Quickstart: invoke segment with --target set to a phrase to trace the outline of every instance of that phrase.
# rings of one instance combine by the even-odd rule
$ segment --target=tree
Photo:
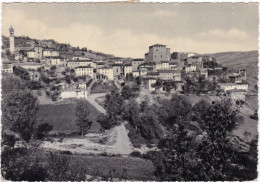
[[[200,116],[199,121],[200,128],[205,132],[202,138],[200,143],[197,148],[198,154],[202,165],[202,169],[208,169],[203,171],[203,180],[232,180],[234,176],[233,176],[231,171],[232,167],[232,163],[237,157],[237,153],[235,148],[230,144],[232,137],[230,137],[231,132],[242,122],[243,118],[239,117],[237,112],[232,106],[231,101],[224,101],[220,102],[216,102],[215,104],[211,104],[205,112]]]
[[[161,79],[159,78],[158,78],[155,83],[151,85],[154,89],[155,87],[155,89],[157,92],[159,88],[160,89],[163,85],[163,83]]]
[[[142,78],[139,76],[135,78],[135,81],[137,85],[141,85],[142,83]]]
[[[114,90],[109,94],[107,94],[105,100],[105,104],[104,104],[108,117],[109,122],[111,122],[111,125],[116,125],[120,123],[121,119],[121,114],[124,108],[123,107],[124,103],[124,99],[120,94],[118,91],[114,91]]]
[[[130,82],[134,80],[133,74],[131,73],[127,73],[126,76],[126,81]]]
[[[32,93],[28,91],[24,91],[20,90],[21,91],[14,91],[5,95],[3,98],[2,105],[2,114],[3,127],[7,127],[21,136],[21,138],[27,142],[27,144],[30,140],[33,134],[34,130],[34,124],[36,120],[36,115],[38,108],[38,103],[37,98],[34,97]]]
[[[243,123],[243,118],[242,118],[238,116],[238,112],[233,106],[232,108],[232,103],[228,100],[223,100],[225,101],[215,103],[210,105],[210,107],[203,113],[202,114],[198,120],[200,125],[201,129],[207,132],[208,136],[212,141],[216,139],[222,139],[227,137],[229,133],[233,131],[242,121]]]
[[[135,96],[135,95],[131,87],[127,85],[123,87],[121,91],[121,94],[124,99],[129,99]]]
[[[70,72],[70,68],[66,67],[68,68],[65,68],[65,72],[67,73]]]
[[[70,71],[70,75],[71,74],[75,73],[74,69],[71,69]]]
[[[144,101],[143,99],[140,105],[140,109],[142,113],[143,112],[148,108],[149,104],[149,100],[148,96],[145,96]]]
[[[80,127],[80,129],[82,136],[89,130],[92,124],[92,122],[89,118],[90,111],[89,104],[86,100],[81,99],[77,104],[77,105],[75,109],[75,114],[77,118],[76,120],[76,124]]]
[[[173,52],[171,55],[171,59],[178,59],[179,57],[178,52]]]
[[[168,81],[164,81],[163,84],[164,88],[165,86],[166,92],[171,93],[169,92],[173,89],[176,89],[176,85],[174,81],[170,80],[166,80]]]
[[[137,127],[142,137],[148,140],[158,139],[159,138],[164,134],[162,125],[159,122],[157,113],[154,111],[153,107],[149,107],[140,116],[138,120]]]
[[[52,132],[53,126],[48,123],[44,123],[44,124],[39,125],[36,131],[36,139],[40,139],[40,140],[45,138],[48,134],[51,130]]]
[[[49,84],[51,82],[49,78],[42,72],[40,72],[40,78],[44,83]]]
[[[57,67],[56,66],[52,66],[50,69],[50,70],[55,71],[56,71]]]
[[[193,81],[190,77],[186,77],[185,79],[184,92],[185,93],[187,94],[190,93],[194,92],[194,85],[195,85]]]
[[[2,151],[1,156],[1,172],[4,178],[8,180],[17,181],[45,181],[48,175],[47,171],[44,167],[44,165],[39,162],[38,158],[35,154],[35,151],[25,149],[15,148],[13,149],[6,149]]]
[[[29,73],[27,70],[22,67],[16,66],[13,68],[13,73],[17,76],[21,78],[23,80],[30,80]]]
[[[66,75],[65,77],[65,81],[69,84],[71,83],[71,76],[70,75]]]
[[[197,84],[197,88],[195,89],[199,92],[198,93],[204,92],[202,91],[205,91],[207,85],[207,81],[205,75],[199,75],[197,79],[198,79]]]
[[[2,80],[2,92],[3,94],[8,93],[12,92],[10,91],[19,90],[24,90],[26,89],[26,85],[23,80],[19,77],[15,75],[11,74],[7,74],[9,75],[3,75]]]
[[[133,126],[137,126],[138,122],[139,115],[140,111],[140,109],[137,102],[133,99],[132,99],[127,103],[125,103],[124,109],[122,113],[123,119],[129,121],[129,123]]]
[[[188,135],[188,131],[184,123],[178,121],[178,124],[175,124],[172,130],[170,130],[169,134],[164,138],[159,141],[158,148],[161,149],[161,156],[156,159],[158,160],[152,160],[156,168],[155,174],[159,179],[168,181],[189,180],[197,180],[201,178],[199,178],[200,172],[200,166],[197,160],[198,160],[197,155],[195,151],[196,142],[195,142],[193,137]]]
[[[206,114],[205,112],[207,112],[207,108],[208,109],[210,105],[207,101],[203,100],[201,100],[192,107],[192,119],[193,121],[197,121],[199,124],[201,121],[202,116]]]

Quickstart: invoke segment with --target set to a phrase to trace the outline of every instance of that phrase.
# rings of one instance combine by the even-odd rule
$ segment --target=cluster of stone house
[[[144,87],[151,91],[156,90],[152,85],[159,79],[166,81],[170,80],[176,83],[176,91],[182,91],[185,83],[184,77],[192,77],[196,74],[204,75],[207,80],[208,78],[208,72],[211,68],[204,67],[203,61],[203,57],[194,54],[188,55],[185,59],[175,58],[171,55],[170,50],[166,45],[156,44],[149,47],[149,51],[144,55],[144,59],[129,59],[114,57],[103,59],[99,56],[92,56],[91,58],[86,55],[84,51],[77,51],[77,53],[73,53],[71,57],[61,57],[60,52],[55,49],[54,42],[53,40],[44,40],[40,41],[40,45],[34,45],[29,49],[25,49],[27,56],[25,57],[19,53],[19,50],[14,47],[14,30],[11,26],[10,31],[10,52],[15,55],[15,59],[18,60],[23,59],[22,63],[18,62],[14,64],[9,62],[3,63],[2,70],[4,72],[13,73],[13,65],[21,66],[26,69],[36,70],[40,68],[54,66],[69,68],[74,70],[77,77],[86,76],[93,80],[126,80],[127,76],[131,75],[134,77],[141,77],[143,82]],[[228,93],[233,100],[235,100],[237,94],[237,98],[241,99],[243,94],[247,92],[249,84],[245,83],[246,77],[246,69],[241,69],[229,76],[229,83],[219,83],[220,88],[224,93]],[[70,88],[64,88],[63,91],[62,98],[70,97],[69,94],[74,87],[79,92],[73,91],[74,96],[82,98],[86,97],[84,93],[81,91],[85,89],[83,84],[71,86]],[[39,76],[31,72],[30,74],[33,80],[37,80]],[[213,69],[223,69],[219,67]],[[34,61],[38,59],[38,63]]]
[[[246,81],[247,75],[246,77],[247,72],[246,69],[240,69],[235,73],[231,73],[233,74],[228,75],[229,79],[229,82],[225,83],[219,83],[220,88],[227,96],[233,103],[240,100],[245,101],[246,97],[245,96],[248,90],[249,86],[249,85]]]

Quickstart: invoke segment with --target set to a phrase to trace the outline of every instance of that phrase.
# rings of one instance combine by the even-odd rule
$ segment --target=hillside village
[[[11,26],[9,30],[9,37],[2,36],[2,95],[7,95],[16,90],[29,89],[35,97],[40,108],[36,115],[38,128],[42,124],[50,128],[41,139],[39,146],[45,152],[41,159],[43,161],[47,160],[44,156],[49,152],[57,152],[61,155],[70,156],[77,166],[90,166],[86,172],[89,178],[82,177],[82,180],[118,180],[122,179],[139,180],[159,180],[154,172],[159,170],[153,161],[157,157],[154,152],[166,152],[160,145],[169,145],[163,139],[170,131],[175,129],[182,132],[178,139],[193,136],[195,141],[201,141],[205,135],[200,122],[204,116],[208,117],[206,110],[215,109],[214,103],[224,103],[217,112],[224,112],[230,120],[243,117],[244,122],[229,130],[232,138],[228,146],[232,146],[244,156],[251,152],[251,144],[257,136],[258,107],[256,102],[258,86],[252,79],[246,67],[238,67],[234,70],[222,65],[222,61],[218,60],[212,55],[204,55],[188,52],[176,52],[163,44],[155,44],[147,47],[147,51],[142,58],[125,58],[93,51],[86,48],[74,47],[68,44],[59,43],[54,40],[38,40],[23,36],[15,36],[15,29]],[[78,103],[84,103],[85,100],[89,106],[78,109],[86,111],[88,119],[82,118],[92,122],[87,126],[83,126],[77,123],[80,117],[77,113]],[[88,160],[88,164],[77,165],[77,156]],[[217,118],[224,128],[217,131],[222,135],[221,131],[230,126],[221,119]],[[14,142],[13,147],[27,146],[23,142]],[[183,124],[189,129],[187,133],[183,132]],[[113,169],[108,169],[107,165],[112,165]],[[129,175],[121,176],[122,171]],[[239,114],[229,112],[233,109]],[[182,147],[179,153],[184,153]],[[175,160],[188,160],[183,158]],[[234,166],[240,169],[240,165]],[[111,178],[100,178],[106,176]],[[202,149],[197,151],[207,151]],[[241,167],[241,171],[246,170]]]
[[[150,93],[158,92],[162,93],[199,94],[216,94],[231,98],[234,103],[238,101],[245,101],[249,86],[247,82],[247,73],[246,68],[240,69],[233,73],[227,72],[227,68],[222,66],[214,57],[207,56],[203,56],[193,53],[184,53],[172,52],[166,45],[158,44],[150,46],[147,53],[145,53],[144,58],[136,59],[115,57],[111,55],[107,55],[100,53],[96,53],[85,48],[80,49],[73,47],[68,44],[60,44],[52,40],[34,40],[27,37],[14,37],[14,29],[10,26],[10,38],[3,38],[3,53],[2,51],[3,62],[2,71],[9,73],[18,72],[23,70],[28,72],[28,76],[34,84],[36,90],[38,90],[54,101],[70,98],[87,98],[91,93],[91,87],[100,84],[114,86],[119,89],[128,84],[136,80],[140,80],[138,87],[141,92]]]

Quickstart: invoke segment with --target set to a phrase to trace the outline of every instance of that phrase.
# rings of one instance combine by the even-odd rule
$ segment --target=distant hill
[[[222,65],[226,67],[230,70],[236,71],[237,70],[241,68],[243,68],[247,69],[247,74],[248,78],[247,80],[249,83],[251,88],[255,85],[257,84],[258,76],[258,51],[249,51],[247,52],[226,52],[211,54],[206,54],[209,56],[216,58],[216,60],[220,61]]]

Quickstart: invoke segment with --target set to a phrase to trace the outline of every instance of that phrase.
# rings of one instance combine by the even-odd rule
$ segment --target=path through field
[[[105,109],[100,105],[96,102],[96,99],[99,97],[103,97],[107,94],[105,93],[95,93],[97,94],[92,94],[87,97],[87,99],[90,103],[91,104],[100,112],[104,114],[106,113]]]

